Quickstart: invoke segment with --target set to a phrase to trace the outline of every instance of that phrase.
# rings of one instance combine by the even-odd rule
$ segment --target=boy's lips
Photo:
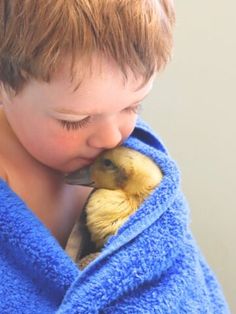
[[[100,152],[95,155],[96,156],[88,157],[81,157],[80,159],[84,161],[92,163],[93,162],[97,159],[97,157],[104,151],[100,151]]]
[[[96,159],[81,158],[79,159],[84,163],[94,163],[92,162]]]
[[[80,158],[82,162],[87,163],[85,164],[90,164],[94,162],[96,160],[97,156],[96,157],[90,158],[81,158],[83,157]]]
[[[90,165],[94,162],[94,159],[88,159],[82,158],[81,160],[83,164],[83,167]]]
[[[94,158],[81,158],[82,160],[89,161],[94,161],[96,159]]]

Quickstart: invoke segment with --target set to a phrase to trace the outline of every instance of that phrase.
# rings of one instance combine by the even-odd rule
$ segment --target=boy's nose
[[[108,149],[113,148],[121,143],[123,138],[122,133],[120,129],[119,124],[116,120],[110,117],[109,117],[105,119],[99,125],[95,133],[91,136],[90,137],[88,141],[89,146],[96,148],[104,149]]]

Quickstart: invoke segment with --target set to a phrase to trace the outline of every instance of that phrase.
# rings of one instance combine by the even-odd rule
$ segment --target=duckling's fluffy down
[[[93,181],[93,185],[96,189],[92,192],[87,201],[84,209],[85,213],[85,218],[79,220],[77,228],[82,230],[81,225],[84,223],[88,229],[92,241],[98,249],[102,248],[105,243],[110,236],[116,234],[118,230],[138,208],[144,200],[160,183],[163,176],[161,170],[154,161],[145,155],[133,149],[126,147],[121,146],[108,150],[99,155],[92,165],[86,168],[74,172],[70,175],[65,176],[67,181],[75,183],[88,182],[89,186]],[[76,241],[73,231],[68,243],[68,247]],[[79,255],[84,256],[83,249],[78,247],[78,252],[76,262]],[[84,246],[88,246],[90,243],[84,243]],[[81,232],[80,237],[86,236]]]

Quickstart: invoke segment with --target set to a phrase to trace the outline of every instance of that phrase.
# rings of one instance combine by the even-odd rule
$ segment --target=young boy
[[[6,180],[11,188],[25,201],[29,207],[45,224],[64,247],[76,215],[82,207],[87,191],[81,188],[73,188],[65,185],[61,174],[74,170],[86,164],[104,150],[120,144],[130,135],[135,125],[138,105],[150,91],[155,73],[169,59],[172,41],[171,29],[174,17],[171,5],[167,0],[163,9],[158,3],[142,1],[135,3],[131,1],[101,1],[97,2],[79,1],[35,1],[13,2],[3,1],[1,11],[1,37],[0,74],[1,88],[0,135],[1,139],[0,156],[1,164],[0,173],[2,178]],[[135,11],[138,17],[132,17]],[[127,28],[132,34],[126,33]]]
[[[72,295],[78,293],[79,289],[70,290],[72,294],[62,300],[68,289],[80,274],[78,270],[63,250],[65,246],[75,221],[79,216],[90,189],[65,185],[63,178],[64,174],[89,164],[103,151],[121,144],[130,136],[135,127],[139,105],[151,90],[154,77],[165,65],[170,58],[172,45],[172,30],[174,22],[173,4],[171,0],[90,0],[27,0],[5,1],[1,0],[0,5],[1,26],[0,31],[0,135],[1,229],[1,249],[3,253],[0,265],[0,272],[3,280],[0,290],[0,313],[52,313],[57,310],[61,313],[93,313],[101,311],[108,313],[121,312],[122,305],[128,313],[134,313],[133,307],[125,306],[127,292],[130,298],[139,285],[134,284],[131,290],[124,289],[106,301],[100,290],[100,297],[92,294],[93,289],[81,290],[84,295],[82,305],[77,303],[79,298]],[[140,313],[150,313],[148,298],[140,307]],[[150,300],[150,307],[160,314],[161,304],[157,300],[153,307]],[[120,310],[110,306],[120,298],[122,304]],[[87,295],[93,295],[92,302],[86,302]],[[92,276],[85,279],[86,283],[97,278]],[[149,281],[143,281],[140,286],[147,285]],[[104,289],[108,292],[113,290],[109,287]],[[169,313],[180,313],[177,309]],[[133,272],[139,271],[133,266]]]

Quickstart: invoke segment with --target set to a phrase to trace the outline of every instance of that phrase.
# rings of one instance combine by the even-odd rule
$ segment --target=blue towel
[[[67,314],[80,313],[181,313],[201,313],[218,314],[230,313],[217,280],[204,259],[189,229],[189,209],[180,187],[180,176],[177,166],[162,143],[153,132],[143,121],[139,120],[134,131],[123,145],[133,148],[151,157],[161,168],[164,174],[161,184],[144,202],[137,211],[120,229],[117,235],[111,237],[99,257],[90,264],[84,271],[80,271],[51,234],[20,198],[12,191],[4,181],[0,179],[0,247],[1,251],[0,260],[0,313],[18,314],[47,313]]]

